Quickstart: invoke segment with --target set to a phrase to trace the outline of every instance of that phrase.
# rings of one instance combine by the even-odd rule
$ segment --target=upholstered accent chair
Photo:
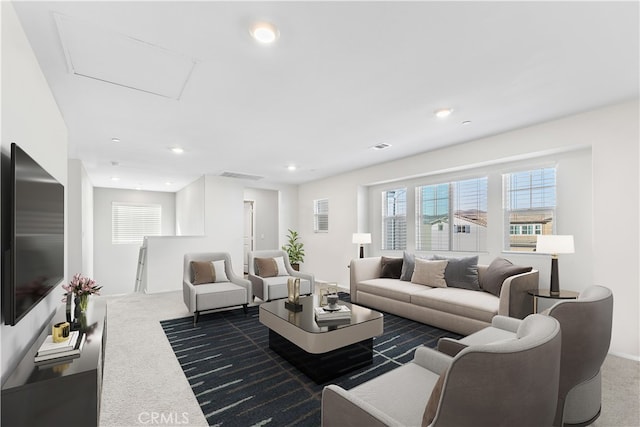
[[[246,314],[252,293],[250,281],[234,274],[230,255],[225,252],[209,252],[207,253],[188,253],[184,255],[183,298],[189,312],[193,313],[193,322],[195,326],[200,312],[216,309],[237,306],[242,306]]]
[[[313,275],[296,271],[291,266],[287,252],[282,250],[261,250],[248,252],[248,277],[252,284],[253,295],[258,297],[264,301],[286,298],[288,295],[287,282],[290,277],[295,277],[300,278],[300,295],[311,294],[314,289],[315,283]]]
[[[486,345],[469,346],[453,357],[426,347],[420,347],[416,350],[413,361],[368,381],[347,391],[335,384],[324,387],[322,398],[322,425],[327,427],[370,426],[528,426],[535,427],[551,425],[555,416],[560,366],[561,335],[559,321],[547,316],[533,314],[523,319],[514,338]]]
[[[559,301],[543,313],[558,320],[561,326],[562,340],[561,366],[557,410],[554,422],[554,426],[582,426],[591,424],[599,417],[601,408],[601,368],[610,346],[612,324],[613,298],[612,292],[604,286],[591,286],[580,293],[577,299]],[[462,348],[513,338],[521,322],[517,319],[497,315],[493,320],[493,325],[459,340],[443,338],[438,342],[438,350],[453,355]]]

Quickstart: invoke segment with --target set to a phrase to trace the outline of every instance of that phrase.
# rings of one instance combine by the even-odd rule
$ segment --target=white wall
[[[175,234],[175,193],[99,188],[94,188],[94,278],[99,285],[103,286],[101,294],[108,295],[134,292],[140,244],[112,244],[112,228],[111,219],[113,202],[132,202],[139,203],[160,204],[162,211],[161,223],[163,235],[170,236]]]
[[[176,236],[203,236],[205,233],[204,203],[205,197],[205,177],[202,176],[176,193]]]
[[[89,277],[93,277],[93,187],[86,171],[81,161],[77,159],[68,159],[68,185],[66,189],[67,193],[68,207],[68,257],[67,264],[70,277],[77,273],[81,273]]]
[[[246,192],[257,196],[262,189],[277,192],[277,204],[279,211],[277,222],[280,232],[276,240],[278,247],[284,244],[286,234],[281,232],[284,227],[295,228],[297,224],[295,220],[296,214],[297,190],[295,186],[276,184],[257,183],[245,180],[207,175],[204,179],[204,236],[199,237],[178,236],[174,237],[150,237],[147,242],[147,278],[145,292],[151,293],[182,290],[183,258],[186,252],[221,251],[230,253],[234,270],[240,274],[243,266],[243,252],[244,212],[243,205]],[[189,210],[187,206],[176,207],[196,217],[201,214],[193,209]],[[273,200],[269,200],[268,204],[273,206]],[[273,219],[266,221],[273,225]],[[254,193],[247,189],[250,185]],[[184,198],[179,203],[184,203]]]
[[[298,212],[301,236],[307,248],[307,270],[314,272],[318,278],[348,284],[349,276],[347,265],[357,252],[350,235],[356,231],[373,231],[380,224],[369,218],[369,229],[364,229],[358,215],[361,209],[356,200],[362,200],[361,186],[382,184],[386,182],[423,176],[465,175],[475,168],[498,172],[511,162],[533,162],[544,157],[559,161],[558,231],[574,234],[578,248],[575,254],[563,256],[560,262],[561,281],[579,291],[592,284],[601,284],[612,289],[614,296],[614,321],[611,351],[617,354],[638,358],[640,354],[640,294],[638,227],[639,222],[638,127],[638,100],[580,114],[443,149],[433,151],[301,185],[299,189]],[[330,203],[329,234],[314,234],[312,219],[313,199],[328,198]],[[536,255],[508,255],[515,262],[535,265],[541,269],[541,287],[545,287],[549,269],[544,258]],[[481,257],[485,260],[501,255],[501,234],[488,233],[490,252]],[[591,209],[577,217],[564,213],[573,211],[577,199],[590,201]],[[490,182],[490,197],[497,205],[499,181],[494,177]],[[630,233],[626,236],[619,228],[628,225]],[[565,186],[562,181],[568,179],[578,185]],[[368,200],[371,215],[375,214],[372,200]],[[586,167],[588,153],[591,149],[591,165]]]
[[[279,194],[276,190],[245,188],[244,193],[244,200],[254,202],[254,250],[279,249],[279,230],[278,226],[279,216],[279,208],[278,204],[279,198]]]
[[[53,97],[11,3],[1,1],[1,25],[2,101],[1,116],[2,126],[0,148],[2,156],[1,170],[2,188],[2,216],[6,215],[7,211],[5,204],[8,175],[7,161],[10,157],[10,143],[15,142],[25,150],[42,166],[63,185],[67,186],[67,129]],[[0,327],[2,375],[3,382],[6,374],[12,370],[25,350],[36,337],[45,323],[60,304],[63,291],[59,286],[16,325],[12,327],[4,324]],[[8,249],[8,236],[2,228],[2,251]],[[65,232],[65,258],[66,260],[67,237]],[[64,283],[68,276],[65,265]],[[9,218],[3,216],[3,223]]]

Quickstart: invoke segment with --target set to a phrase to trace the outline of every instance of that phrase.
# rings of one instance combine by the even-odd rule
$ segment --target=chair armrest
[[[189,312],[194,313],[197,307],[196,300],[196,293],[195,286],[187,281],[183,281],[183,298]]]
[[[233,283],[239,286],[240,286],[244,287],[247,291],[247,304],[251,302],[253,296],[252,289],[253,288],[252,283],[250,280],[242,278],[232,273],[230,277],[228,274],[228,279]]]
[[[457,340],[448,337],[444,337],[439,339],[437,347],[438,351],[447,355],[454,357],[462,350],[468,346]]]
[[[322,392],[321,423],[322,427],[360,427],[365,426],[369,427],[400,426],[401,423],[376,408],[368,403],[338,386],[333,384],[325,387]]]
[[[381,257],[370,257],[366,258],[362,258],[352,259],[350,263],[350,294],[352,302],[357,302],[357,286],[359,282],[380,277],[381,271]]]
[[[251,290],[253,294],[258,297],[264,301],[265,290],[265,286],[263,278],[252,274],[248,274],[248,278],[251,283]]]
[[[533,312],[533,303],[532,296],[528,294],[528,291],[538,289],[539,277],[539,273],[536,269],[532,271],[509,277],[503,283],[501,291],[498,314],[500,315],[522,319]]]
[[[516,333],[518,328],[521,323],[521,319],[518,319],[499,315],[495,315],[492,320],[492,326],[499,329],[505,330],[511,332]]]
[[[434,373],[439,375],[446,371],[451,364],[453,357],[430,348],[422,346],[416,349],[413,362],[426,369]]]

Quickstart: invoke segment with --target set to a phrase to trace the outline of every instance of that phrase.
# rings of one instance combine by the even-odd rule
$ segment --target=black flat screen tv
[[[6,325],[14,325],[39,303],[60,283],[64,276],[64,186],[53,177],[20,147],[13,142],[11,146],[10,221],[10,247],[8,256],[9,278],[4,281],[4,320]]]

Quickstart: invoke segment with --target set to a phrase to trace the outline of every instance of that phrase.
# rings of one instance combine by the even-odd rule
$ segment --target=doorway
[[[254,226],[254,201],[246,200],[244,202],[244,236],[243,240],[244,246],[243,258],[244,262],[244,273],[248,273],[248,253],[254,250],[255,227]]]

